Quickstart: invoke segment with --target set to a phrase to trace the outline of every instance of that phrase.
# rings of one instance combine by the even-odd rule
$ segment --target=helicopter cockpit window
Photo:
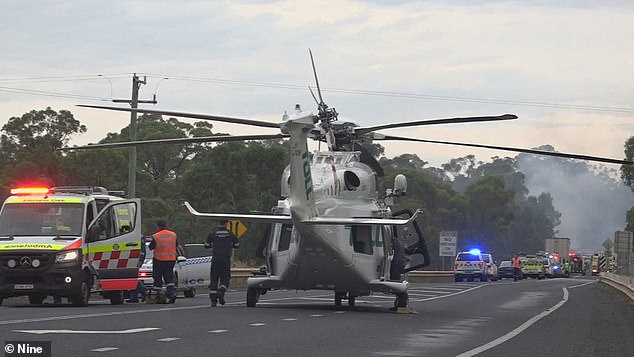
[[[352,240],[353,248],[354,252],[359,253],[373,255],[372,236],[372,226],[352,226]]]

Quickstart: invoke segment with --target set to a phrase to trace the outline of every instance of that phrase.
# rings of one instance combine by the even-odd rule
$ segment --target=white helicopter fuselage
[[[372,291],[393,292],[404,292],[407,288],[407,283],[402,281],[389,281],[389,262],[391,258],[391,227],[367,218],[387,219],[391,217],[390,208],[377,200],[376,173],[367,165],[360,162],[360,152],[318,152],[313,155],[308,150],[306,133],[313,128],[312,113],[285,121],[282,128],[290,133],[290,164],[282,177],[282,195],[288,197],[280,201],[274,212],[278,215],[290,215],[291,222],[276,223],[269,238],[267,253],[268,276],[257,276],[249,279],[248,286],[257,288],[322,289],[352,293],[359,297]]]
[[[394,256],[393,242],[397,235],[396,227],[413,227],[401,230],[398,234],[413,237],[416,243],[423,238],[414,222],[419,212],[409,214],[404,218],[394,218],[388,205],[378,199],[377,186],[377,173],[368,165],[361,161],[361,153],[354,151],[331,151],[310,153],[307,144],[308,133],[315,129],[313,114],[299,110],[292,116],[284,115],[285,121],[280,124],[282,132],[289,135],[289,165],[281,176],[281,198],[270,214],[204,213],[197,212],[188,202],[183,203],[192,215],[215,219],[232,219],[267,223],[271,225],[266,240],[266,268],[247,280],[247,306],[254,306],[259,296],[271,289],[309,290],[314,289],[335,291],[335,303],[340,304],[342,298],[348,299],[349,305],[354,305],[354,298],[377,292],[394,294],[401,298],[401,307],[406,305],[408,283],[399,277],[391,279],[390,265]],[[416,266],[409,265],[413,269],[424,265],[418,260]]]

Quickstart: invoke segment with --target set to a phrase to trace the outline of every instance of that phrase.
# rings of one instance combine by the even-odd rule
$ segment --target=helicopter
[[[334,292],[334,305],[340,307],[345,299],[350,307],[355,306],[356,298],[377,293],[395,295],[394,308],[407,308],[409,301],[409,284],[402,274],[430,265],[430,254],[417,220],[420,210],[392,212],[393,201],[407,192],[407,178],[400,174],[395,177],[393,186],[381,198],[377,192],[377,177],[384,175],[378,162],[362,144],[369,141],[394,140],[476,147],[618,164],[634,164],[630,161],[592,156],[519,148],[412,138],[382,134],[378,130],[418,126],[513,120],[519,118],[513,114],[490,116],[446,118],[395,123],[363,127],[352,121],[339,119],[337,111],[324,103],[311,51],[309,52],[318,96],[309,88],[317,107],[317,113],[304,110],[297,104],[293,111],[284,113],[281,122],[275,123],[252,119],[185,112],[89,105],[78,105],[89,108],[208,120],[276,129],[280,133],[253,135],[232,135],[135,141],[131,142],[96,144],[63,148],[69,150],[92,148],[115,148],[135,146],[254,140],[289,140],[289,164],[281,176],[281,197],[268,214],[214,213],[199,212],[187,202],[182,203],[192,216],[216,220],[236,220],[269,224],[263,241],[265,265],[247,280],[246,305],[254,308],[262,295],[271,290],[324,290]],[[327,144],[327,151],[309,152],[308,139]],[[394,268],[402,252],[406,261]]]

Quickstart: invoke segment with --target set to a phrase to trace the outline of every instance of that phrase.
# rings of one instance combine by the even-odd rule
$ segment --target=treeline
[[[533,252],[542,249],[545,239],[553,236],[561,214],[555,210],[550,194],[544,193],[537,197],[529,196],[524,183],[524,174],[518,171],[514,158],[495,158],[489,163],[477,162],[472,155],[451,160],[440,168],[426,167],[427,163],[416,155],[404,154],[390,159],[383,156],[383,148],[375,143],[367,148],[377,156],[386,173],[379,179],[380,195],[391,185],[396,174],[405,174],[408,180],[408,194],[396,202],[394,210],[423,208],[424,214],[419,221],[433,257],[432,269],[442,266],[438,255],[439,231],[458,231],[459,250],[475,246],[488,250],[501,259],[519,251]],[[188,200],[200,212],[269,212],[280,197],[281,174],[288,163],[288,150],[284,141],[209,143],[137,147],[136,196],[142,198],[144,231],[153,234],[153,222],[159,217],[167,220],[168,224],[185,242],[202,242],[213,227],[215,222],[191,217],[181,203]],[[50,185],[81,185],[102,186],[112,190],[127,190],[128,174],[128,149],[99,149],[68,151],[55,150],[67,145],[71,137],[85,132],[86,128],[67,110],[56,111],[49,108],[41,111],[32,111],[19,117],[13,117],[3,126],[0,144],[0,192],[3,200],[9,193],[9,189],[16,184],[39,183]],[[222,133],[214,133],[212,124],[205,122],[186,123],[173,118],[144,115],[138,118],[137,140],[216,135],[227,135]],[[265,230],[263,224],[247,224],[248,231],[242,238],[242,248],[236,251],[236,259],[243,264],[262,264],[255,257],[255,249]],[[118,133],[108,133],[100,143],[128,141],[130,128],[125,127]]]

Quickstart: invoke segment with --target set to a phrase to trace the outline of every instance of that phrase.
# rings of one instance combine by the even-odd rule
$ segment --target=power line
[[[420,93],[387,91],[360,89],[351,89],[327,87],[321,89],[326,92],[344,93],[348,94],[430,100],[456,102],[481,103],[501,105],[524,106],[605,112],[628,113],[634,113],[634,108],[590,105],[555,103],[505,99],[497,99],[470,97],[439,95]],[[296,90],[307,90],[307,85],[300,85],[265,82],[256,82],[237,80],[158,74],[144,74],[148,77],[161,80],[166,79],[192,82],[242,86],[272,88]],[[101,101],[110,101],[112,98],[46,91],[0,86],[0,91],[12,93],[32,95]],[[8,79],[0,79],[0,83],[30,83],[63,82],[95,80],[99,75],[80,75],[76,76],[61,76],[31,77]],[[118,73],[119,74],[107,74],[111,78],[118,78],[131,75]]]
[[[0,78],[0,83],[34,83],[57,82],[86,81],[94,80],[96,75],[89,74],[91,75],[57,76],[26,77],[10,78]],[[105,74],[112,78],[127,78],[133,73],[119,73],[115,74]]]
[[[540,102],[500,99],[474,98],[466,97],[428,94],[405,92],[399,92],[372,90],[346,89],[330,87],[322,87],[323,91],[353,94],[390,97],[412,98],[414,99],[435,100],[459,102],[482,103],[507,105],[543,107],[566,109],[600,111],[630,113],[634,113],[634,108],[572,104],[568,104]],[[306,90],[307,86],[264,82],[254,82],[235,80],[219,79],[195,77],[179,76],[156,75],[148,74],[147,77],[168,77],[172,79],[185,81],[215,83],[256,87],[262,87],[277,88],[299,90]]]
[[[89,100],[104,101],[111,101],[111,99],[102,97],[84,95],[67,93],[57,92],[53,92],[36,90],[32,90],[17,88],[6,87],[0,86],[0,92],[4,92],[22,94],[37,96],[56,97],[62,98],[79,99]]]

